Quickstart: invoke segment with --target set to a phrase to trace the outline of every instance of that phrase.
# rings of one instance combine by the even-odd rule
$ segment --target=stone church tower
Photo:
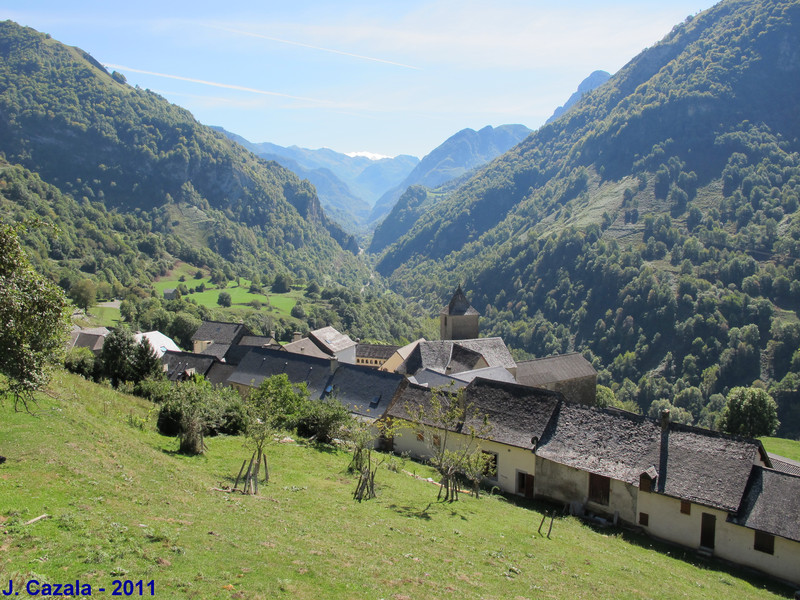
[[[471,306],[459,284],[448,305],[443,308],[440,314],[440,339],[447,340],[475,339],[479,337],[479,312]]]

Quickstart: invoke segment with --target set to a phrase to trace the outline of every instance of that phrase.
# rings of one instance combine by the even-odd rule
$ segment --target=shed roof
[[[571,354],[558,355],[521,362],[517,363],[517,381],[523,384],[533,386],[542,386],[550,383],[592,376],[596,377],[597,373],[593,366],[579,353],[569,353]]]
[[[800,543],[800,477],[755,465],[751,471],[742,503],[737,514],[729,519],[733,522],[752,529],[780,536]]]

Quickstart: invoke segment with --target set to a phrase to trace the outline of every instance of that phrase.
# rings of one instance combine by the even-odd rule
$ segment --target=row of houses
[[[435,389],[460,390],[478,418],[487,414],[491,429],[481,442],[481,451],[490,453],[496,470],[485,482],[510,494],[553,501],[580,515],[595,515],[608,521],[631,525],[652,536],[763,571],[778,578],[800,584],[800,464],[767,454],[760,442],[671,423],[667,414],[658,421],[623,411],[595,407],[597,373],[579,353],[516,362],[501,338],[479,338],[479,315],[459,288],[440,314],[441,341],[417,340],[403,347],[361,344],[328,326],[281,346],[270,336],[255,336],[242,324],[205,321],[194,335],[192,353],[165,349],[161,359],[169,380],[178,381],[199,373],[216,385],[231,385],[245,395],[267,377],[284,373],[293,383],[305,383],[313,399],[336,398],[354,415],[364,420],[393,419],[406,424],[387,444],[388,449],[425,459],[431,449],[412,421],[409,410],[429,406]],[[459,445],[466,422],[448,440]]]
[[[611,523],[633,525],[651,536],[762,571],[789,582],[800,585],[800,465],[784,459],[774,461],[758,440],[744,439],[670,422],[667,410],[660,421],[619,410],[599,408],[567,401],[561,393],[505,382],[477,379],[465,386],[462,399],[472,411],[447,438],[455,450],[467,440],[466,432],[472,422],[480,423],[485,414],[492,428],[481,442],[480,451],[491,454],[494,471],[486,482],[510,494],[553,501],[579,516],[595,516]],[[391,450],[423,459],[431,455],[431,443],[410,416],[421,406],[424,414],[435,391],[406,381],[383,416],[406,424],[386,443]]]

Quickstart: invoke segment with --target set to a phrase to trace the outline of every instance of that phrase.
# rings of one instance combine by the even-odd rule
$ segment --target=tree
[[[292,280],[291,275],[280,273],[276,275],[274,281],[272,285],[272,291],[275,293],[287,293],[291,290]]]
[[[753,387],[749,388],[735,387],[728,393],[726,405],[719,420],[719,425],[722,431],[732,434],[747,437],[753,437],[768,436],[774,434],[780,424],[777,415],[777,405],[773,398],[764,389]]]
[[[70,298],[74,301],[77,306],[87,312],[96,303],[97,291],[97,287],[93,281],[89,279],[82,279],[76,283],[70,288],[69,293]]]
[[[441,475],[440,487],[437,499],[452,502],[458,499],[457,476],[473,472],[481,454],[480,439],[485,438],[491,429],[487,416],[479,414],[472,403],[466,403],[464,387],[453,393],[443,388],[434,388],[428,396],[428,405],[406,406],[406,411],[415,427],[422,435],[431,454],[428,462]]]
[[[61,289],[37,273],[31,266],[18,239],[19,228],[0,223],[0,339],[0,372],[8,379],[1,384],[13,396],[15,410],[24,409],[28,411],[33,392],[43,387],[49,379],[49,368],[60,361],[64,349],[69,320],[66,309],[67,301]]]
[[[261,383],[248,397],[245,406],[246,416],[245,435],[249,446],[254,449],[245,478],[244,488],[247,493],[258,494],[258,478],[262,461],[264,465],[264,475],[265,483],[269,482],[269,470],[264,448],[273,438],[278,430],[293,428],[300,419],[304,402],[308,400],[308,392],[304,384],[296,386],[291,383],[286,374],[279,374],[264,379]]]
[[[207,448],[205,444],[206,431],[213,429],[219,421],[221,412],[220,408],[225,405],[224,399],[203,376],[195,376],[190,379],[176,384],[169,389],[166,402],[161,407],[158,420],[159,431],[165,434],[177,435],[179,439],[179,453],[195,455],[204,453]],[[222,391],[223,396],[232,392]]]
[[[232,299],[230,293],[226,291],[223,291],[219,293],[217,302],[219,306],[226,307],[230,307],[232,303]]]
[[[128,381],[135,383],[148,378],[157,378],[163,376],[163,372],[159,358],[147,340],[143,338],[138,344],[133,334],[127,327],[120,327],[107,334],[99,357],[102,376],[110,378],[112,384],[115,388],[122,382]]]

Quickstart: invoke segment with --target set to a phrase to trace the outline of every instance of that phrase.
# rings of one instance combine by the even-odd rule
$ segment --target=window
[[[607,477],[590,473],[589,476],[589,501],[603,505],[609,505],[610,487],[610,479]]]
[[[640,512],[639,515],[639,524],[645,527],[649,526],[649,515],[648,513]]]
[[[433,446],[437,448],[441,447],[441,439],[439,435],[438,434],[434,434],[433,439]]]
[[[417,440],[420,441],[424,441],[424,432],[422,431],[417,431],[416,436]]]
[[[483,473],[485,477],[492,479],[497,479],[498,465],[498,457],[497,453],[485,451],[482,451],[482,454],[486,457],[486,461]]]
[[[691,502],[687,500],[681,500],[680,512],[683,514],[690,515],[691,513]]]
[[[652,488],[652,480],[650,476],[646,473],[642,473],[640,476],[639,485],[639,490],[646,492],[651,492]]]
[[[754,531],[754,549],[757,551],[763,552],[771,555],[774,554],[774,535],[759,531]]]

